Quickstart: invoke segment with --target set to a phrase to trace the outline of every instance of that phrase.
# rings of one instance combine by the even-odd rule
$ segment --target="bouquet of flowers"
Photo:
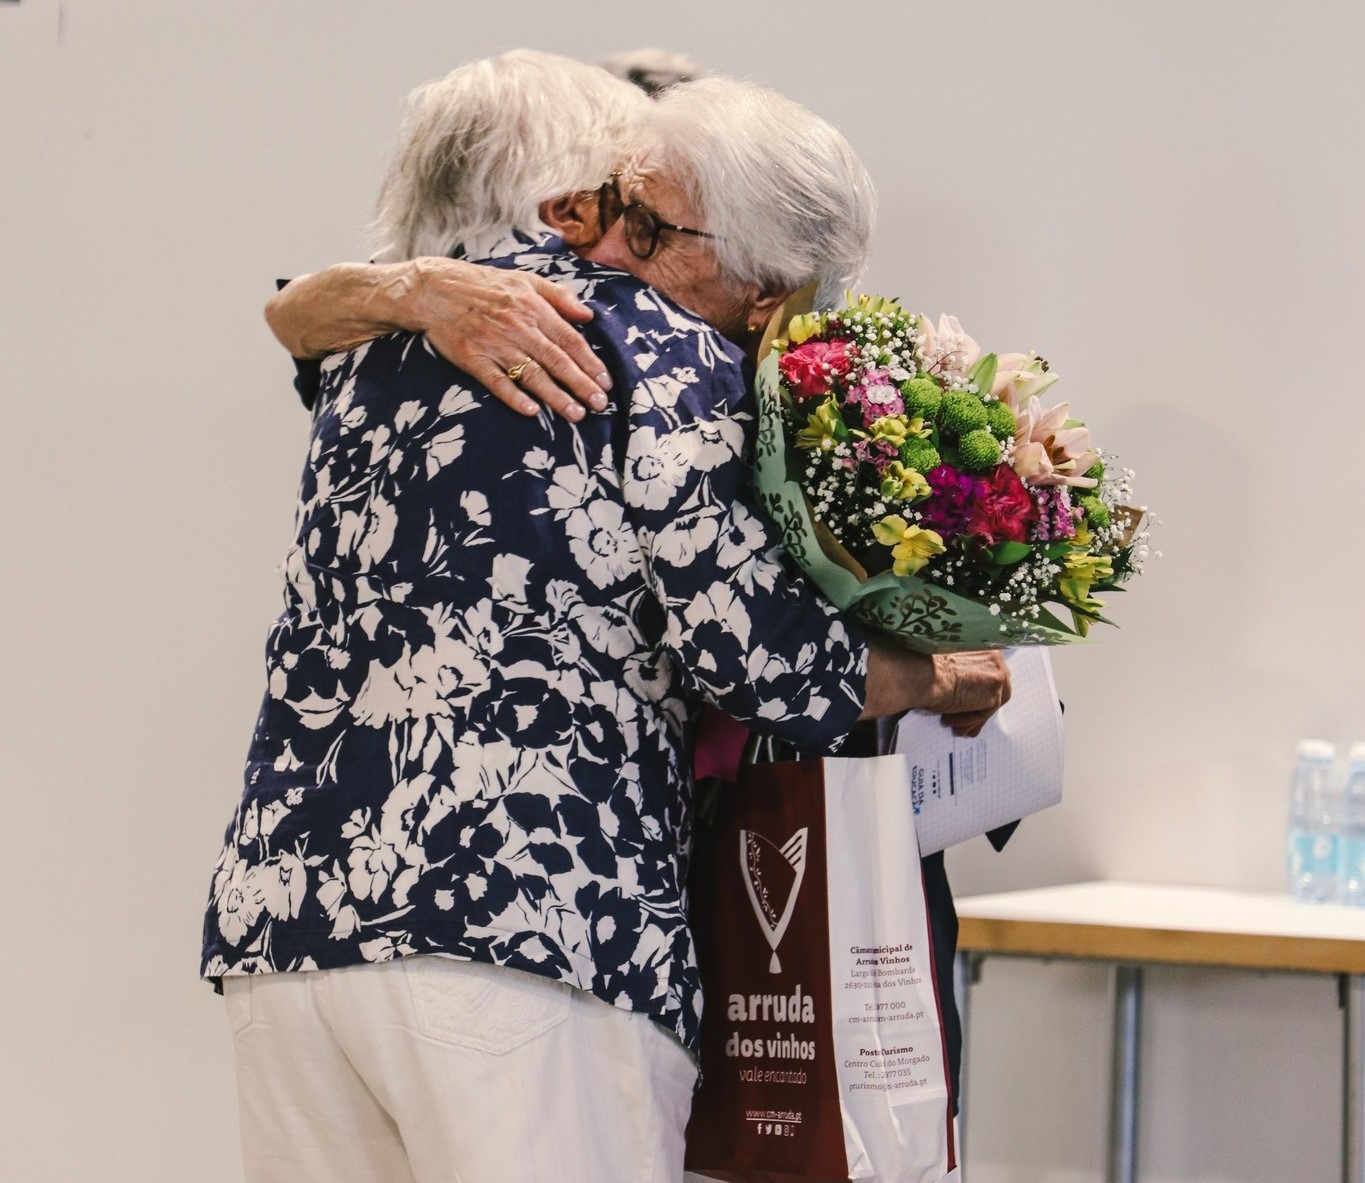
[[[861,295],[837,310],[792,316],[759,367],[758,384],[761,412],[755,481],[761,503],[782,529],[787,550],[833,602],[862,622],[924,653],[1081,640],[1105,604],[1095,594],[1112,591],[1141,568],[1148,552],[1142,509],[1129,508],[1132,474],[1094,447],[1084,424],[1070,417],[1068,403],[1045,407],[1041,397],[1057,379],[1038,354],[984,354],[953,317],[943,316],[936,327],[891,299]],[[1070,611],[1070,625],[1047,605]]]

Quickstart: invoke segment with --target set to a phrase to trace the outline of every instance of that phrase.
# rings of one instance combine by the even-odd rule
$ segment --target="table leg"
[[[1139,966],[1119,965],[1116,969],[1116,987],[1109,1127],[1109,1157],[1107,1183],[1137,1183],[1137,1137],[1142,970]]]
[[[1340,978],[1344,1016],[1343,1145],[1343,1183],[1365,1183],[1365,977],[1358,975],[1344,975]]]

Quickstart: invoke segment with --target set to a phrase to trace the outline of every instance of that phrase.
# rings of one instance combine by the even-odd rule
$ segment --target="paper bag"
[[[743,768],[738,788],[727,796],[715,829],[698,836],[692,905],[703,981],[702,1080],[688,1125],[686,1164],[690,1172],[737,1183],[834,1183],[851,1180],[939,1183],[955,1166],[950,1089],[906,762],[891,756],[762,764]]]

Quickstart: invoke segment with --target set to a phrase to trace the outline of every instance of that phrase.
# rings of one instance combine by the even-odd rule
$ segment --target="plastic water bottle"
[[[1365,743],[1356,742],[1351,747],[1339,805],[1338,839],[1339,845],[1339,894],[1342,902],[1354,906],[1365,906]]]
[[[1289,893],[1297,899],[1318,902],[1337,899],[1338,869],[1337,796],[1334,781],[1335,750],[1332,744],[1318,740],[1302,740],[1297,747],[1297,758],[1291,785],[1287,845],[1287,882]]]

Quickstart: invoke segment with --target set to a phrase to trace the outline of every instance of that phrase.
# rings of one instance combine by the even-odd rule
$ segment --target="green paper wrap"
[[[797,479],[799,458],[784,432],[777,353],[771,350],[758,368],[756,383],[760,414],[753,485],[760,505],[781,530],[786,551],[831,602],[856,622],[916,652],[932,654],[1031,645],[1062,645],[1086,640],[1045,609],[1036,620],[1026,622],[1006,614],[993,615],[986,606],[918,576],[900,576],[888,571],[863,580],[830,557],[820,543],[807,499]]]

